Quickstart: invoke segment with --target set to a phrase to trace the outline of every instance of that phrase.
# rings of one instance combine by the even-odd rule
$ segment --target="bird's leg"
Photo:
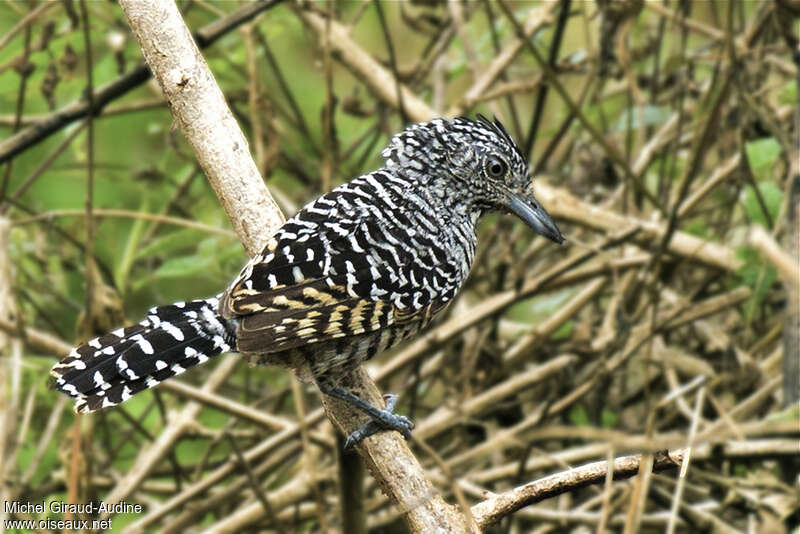
[[[362,441],[366,438],[386,429],[376,418],[365,423],[357,429],[347,436],[344,446],[345,449],[349,449]],[[405,420],[409,426],[404,429],[394,428],[403,434],[406,439],[410,438],[410,431],[413,426],[413,422],[406,417],[395,414],[393,411],[398,399],[397,395],[392,394],[383,395],[387,406],[385,410],[395,417],[401,420]]]
[[[379,409],[343,388],[321,379],[318,384],[320,390],[325,394],[343,401],[373,418],[346,437],[345,448],[349,448],[357,444],[366,438],[382,430],[398,430],[406,439],[410,438],[413,422],[407,417],[393,413],[393,409],[397,401],[397,397],[391,394],[386,397],[386,409]]]

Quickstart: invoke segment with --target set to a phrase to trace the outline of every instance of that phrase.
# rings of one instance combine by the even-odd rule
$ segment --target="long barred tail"
[[[234,325],[217,314],[218,301],[218,297],[151,308],[146,318],[140,323],[113,331],[76,348],[52,368],[51,373],[55,378],[55,388],[76,399],[75,412],[86,413],[121,403],[140,391],[153,387],[161,382],[209,359],[234,348]]]

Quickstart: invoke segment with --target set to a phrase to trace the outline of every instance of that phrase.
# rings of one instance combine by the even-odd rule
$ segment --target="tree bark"
[[[120,4],[141,47],[146,61],[169,103],[175,120],[192,146],[202,167],[243,244],[251,256],[259,252],[283,222],[283,216],[268,191],[249,152],[248,144],[231,113],[217,84],[174,3],[166,0],[120,0]],[[398,432],[383,432],[364,440],[358,449],[367,466],[384,491],[402,512],[412,532],[469,532],[467,522],[458,509],[446,503],[427,479],[422,468]],[[365,420],[340,402],[325,398],[324,403],[328,414],[336,426],[346,433],[352,431]],[[347,386],[376,406],[383,402],[379,391],[362,367],[349,376]]]

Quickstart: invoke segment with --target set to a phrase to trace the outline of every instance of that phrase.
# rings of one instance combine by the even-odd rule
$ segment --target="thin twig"
[[[144,65],[138,65],[133,70],[102,86],[98,87],[92,96],[95,108],[91,108],[85,100],[81,99],[66,106],[24,129],[0,143],[0,163],[4,163],[28,148],[40,142],[69,124],[90,114],[97,114],[104,106],[147,81],[150,77],[150,70]],[[222,36],[266,10],[277,4],[282,0],[269,0],[248,4],[223,19],[210,23],[196,32],[195,39],[201,48],[207,48]]]

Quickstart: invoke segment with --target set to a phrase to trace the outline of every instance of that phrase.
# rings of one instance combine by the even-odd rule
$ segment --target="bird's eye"
[[[488,158],[485,168],[488,175],[492,178],[498,179],[502,178],[506,175],[508,168],[507,163],[503,160],[497,157],[492,156]]]

